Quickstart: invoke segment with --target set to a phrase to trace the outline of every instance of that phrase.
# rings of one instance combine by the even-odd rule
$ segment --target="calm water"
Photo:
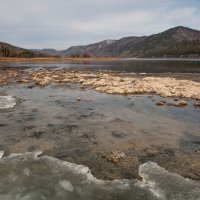
[[[105,62],[101,61],[69,62],[63,61],[57,62],[0,62],[0,68],[7,67],[33,67],[40,68],[47,67],[70,68],[90,68],[94,70],[107,70],[124,71],[128,72],[145,73],[175,73],[173,72],[182,73],[200,73],[200,59],[188,60],[182,59],[170,59],[172,60],[160,59],[155,60],[151,59],[131,60],[125,59],[127,60],[115,61],[109,61]]]

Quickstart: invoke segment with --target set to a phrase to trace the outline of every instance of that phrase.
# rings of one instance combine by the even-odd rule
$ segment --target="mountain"
[[[77,55],[81,55],[85,53],[87,53],[93,56],[98,56],[98,55],[100,56],[104,54],[106,48],[111,45],[115,43],[117,41],[115,40],[104,40],[104,41],[92,44],[85,46],[75,46],[71,47],[68,49],[61,52],[61,54],[66,56],[67,54],[67,56],[74,55],[74,56]]]
[[[126,37],[122,38],[118,40],[106,40],[96,43],[83,46],[75,46],[71,47],[66,50],[58,51],[54,49],[30,50],[17,47],[11,45],[6,43],[0,42],[0,57],[4,56],[9,57],[38,57],[55,56],[78,57],[140,57],[138,58],[147,57],[200,57],[200,31],[181,26],[177,26],[179,27],[172,28],[160,33],[148,36],[134,37],[136,36]]]
[[[184,27],[179,26],[168,30],[161,33],[152,35],[145,38],[140,42],[135,45],[131,46],[128,50],[127,55],[126,54],[123,56],[127,56],[136,57],[134,56],[143,57],[187,57],[200,56],[200,31],[195,30]]]
[[[177,26],[179,27],[172,28],[168,30],[161,33],[148,36],[137,37],[131,36],[133,37],[127,37],[117,40],[107,40],[97,43],[84,46],[75,46],[61,52],[62,55],[69,56],[80,55],[87,52],[90,56],[105,57],[200,57],[200,31],[181,26]]]
[[[52,56],[60,56],[61,55],[61,51],[60,51],[53,49],[32,49],[32,51],[42,54]]]

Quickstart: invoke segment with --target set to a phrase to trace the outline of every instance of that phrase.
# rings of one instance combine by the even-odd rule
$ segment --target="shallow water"
[[[200,147],[199,143],[200,139],[199,133],[200,127],[199,121],[200,117],[200,110],[193,106],[194,100],[189,101],[189,106],[182,108],[167,106],[160,107],[156,106],[156,102],[163,100],[170,102],[175,99],[168,99],[153,95],[131,95],[127,96],[109,95],[96,92],[91,89],[82,89],[76,85],[62,85],[64,86],[53,85],[42,88],[34,87],[32,90],[25,85],[8,85],[1,88],[1,93],[14,96],[19,104],[14,109],[4,110],[0,111],[0,149],[5,151],[6,154],[17,152],[25,152],[38,150],[42,150],[45,154],[53,156],[60,159],[89,166],[96,177],[105,179],[122,178],[136,178],[138,175],[138,169],[139,165],[147,161],[154,161],[169,170],[176,171],[190,177],[190,166],[182,165],[188,163],[191,155],[197,155],[193,160],[199,159],[197,152]],[[99,152],[109,153],[113,151],[117,151],[124,152],[127,156],[124,162],[119,162],[119,164],[114,164],[105,160],[98,156]],[[182,159],[183,153],[188,155]],[[196,174],[194,177],[199,178]]]
[[[25,84],[11,84],[0,87],[0,105],[4,105],[4,109],[0,109],[0,150],[5,151],[5,157],[0,160],[0,199],[32,199],[92,199],[179,199],[200,199],[200,192],[199,182],[189,181],[185,178],[200,180],[200,158],[199,154],[200,146],[200,108],[194,107],[195,100],[188,100],[188,106],[181,108],[166,106],[159,107],[155,104],[160,101],[173,102],[175,98],[164,98],[154,95],[132,95],[124,96],[99,93],[89,88],[85,90],[78,85],[50,85],[46,87],[29,87]],[[29,63],[1,63],[0,67],[27,67],[28,70],[37,67],[83,67],[88,66],[97,69],[116,69],[139,73],[158,72],[170,72],[178,70],[182,72],[200,72],[199,61],[189,61],[182,65],[181,61],[171,61],[176,63],[174,68],[172,64],[158,61],[154,69],[148,61],[131,62],[123,65],[104,63],[74,63]],[[104,155],[110,155],[113,151],[122,152],[127,156],[115,164],[106,159]],[[37,157],[34,153],[24,154],[25,152],[42,151],[47,156]],[[17,156],[7,157],[11,153],[23,153]],[[71,163],[84,165],[79,168]],[[180,174],[184,177],[170,173],[173,172]],[[87,173],[88,167],[91,169],[91,173]],[[118,181],[104,181],[118,179]],[[76,169],[82,170],[78,173]],[[180,67],[177,63],[180,62]]]

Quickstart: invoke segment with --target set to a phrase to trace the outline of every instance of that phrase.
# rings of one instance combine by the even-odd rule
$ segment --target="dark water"
[[[117,61],[86,61],[74,62],[66,61],[44,62],[0,62],[0,68],[7,67],[20,67],[27,68],[31,67],[40,68],[48,67],[69,68],[90,68],[94,70],[109,70],[120,71],[140,73],[176,73],[174,72],[181,73],[200,73],[200,59],[165,59],[143,59],[135,60],[123,59],[125,60]]]

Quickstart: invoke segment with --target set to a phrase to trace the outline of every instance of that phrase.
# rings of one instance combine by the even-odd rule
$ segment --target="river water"
[[[161,101],[173,102],[173,98],[164,98],[154,95],[130,95],[126,96],[102,94],[90,89],[84,89],[77,85],[50,85],[42,88],[36,87],[30,88],[25,84],[11,84],[0,87],[0,150],[4,151],[0,160],[0,199],[33,200],[52,199],[109,199],[137,199],[141,200],[150,199],[180,199],[195,200],[200,199],[200,187],[199,183],[200,177],[200,157],[198,152],[200,148],[200,109],[193,106],[196,100],[188,100],[189,105],[183,108],[167,106],[160,107],[156,106],[156,102]],[[119,70],[137,73],[171,73],[176,72],[194,74],[198,76],[200,72],[200,60],[193,61],[138,60],[136,61],[104,62],[76,63],[22,63],[16,62],[0,64],[2,70],[9,67],[15,67],[19,69],[28,70],[33,68],[54,67],[64,67],[91,68],[97,70]],[[109,154],[114,151],[123,152],[127,157],[118,163],[113,163],[99,156],[99,152]]]
[[[140,73],[200,73],[200,59],[121,59],[123,60],[111,61],[99,61],[95,60],[85,61],[68,61],[64,60],[62,61],[40,62],[0,62],[0,68],[5,67],[29,67],[40,68],[47,67],[70,68],[90,68],[93,70],[109,70],[120,71]]]

